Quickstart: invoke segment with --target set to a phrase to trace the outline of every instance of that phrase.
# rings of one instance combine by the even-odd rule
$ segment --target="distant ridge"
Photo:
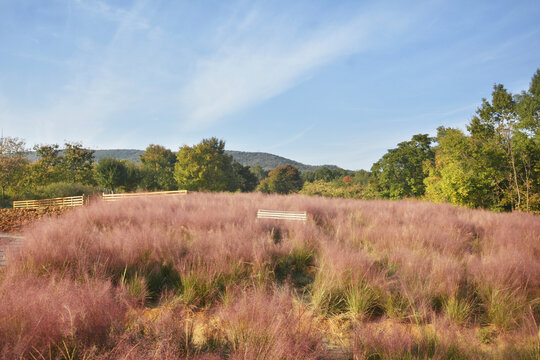
[[[94,159],[96,162],[103,158],[108,157],[118,159],[124,159],[139,163],[139,155],[141,155],[145,152],[143,150],[133,149],[112,149],[108,150],[94,150]]]
[[[232,156],[234,160],[246,166],[252,166],[259,165],[266,170],[271,170],[277,167],[289,164],[298,168],[301,172],[312,171],[322,167],[327,167],[331,169],[339,169],[339,167],[334,165],[309,165],[305,164],[273,154],[261,152],[249,152],[226,150],[226,154]],[[98,161],[102,158],[109,157],[119,159],[125,159],[139,163],[139,155],[143,154],[144,150],[132,149],[110,149],[108,150],[94,150],[94,160]],[[35,152],[30,152],[29,157],[32,162],[36,160]]]
[[[277,167],[289,164],[298,168],[301,172],[312,171],[322,167],[327,167],[331,169],[339,169],[339,167],[332,165],[309,165],[305,164],[273,154],[261,152],[249,152],[226,150],[225,152],[235,160],[243,165],[252,166],[259,165],[266,170],[271,170]]]

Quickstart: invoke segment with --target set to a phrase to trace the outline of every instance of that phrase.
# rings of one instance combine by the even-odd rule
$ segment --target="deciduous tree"
[[[24,171],[28,163],[25,151],[25,144],[24,140],[14,137],[0,137],[0,185],[2,192],[2,200],[4,200],[6,188],[16,185],[21,179],[23,177]]]
[[[424,162],[434,160],[434,152],[431,145],[433,139],[426,134],[419,134],[413,136],[410,141],[399,143],[397,148],[389,150],[382,158],[373,165],[371,170],[374,183],[380,196],[385,198],[396,199],[407,197],[413,197],[422,196],[425,190],[424,183],[425,174],[424,171]]]
[[[65,148],[63,152],[61,165],[64,179],[69,182],[85,184],[92,184],[94,179],[93,176],[93,165],[94,161],[93,159],[94,151],[83,148],[82,143],[65,143]]]
[[[150,190],[174,190],[178,187],[176,181],[174,178],[174,171],[177,158],[175,154],[170,150],[162,146],[152,144],[148,146],[143,154],[139,156],[142,168],[142,184],[145,189]]]
[[[238,162],[234,161],[233,164],[233,170],[235,174],[236,178],[237,187],[240,191],[245,192],[249,192],[255,190],[259,182],[256,175],[250,171],[250,166],[244,166]]]
[[[236,179],[232,165],[232,157],[225,154],[224,148],[225,142],[214,137],[209,139],[203,139],[199,144],[192,146],[183,146],[178,152],[174,175],[179,189],[210,191],[235,191],[237,188]]]
[[[57,182],[62,181],[62,170],[61,168],[62,158],[58,144],[53,144],[51,145],[36,145],[32,148],[35,150],[37,159],[31,166],[30,172],[31,174],[31,182],[35,185],[45,185]]]
[[[259,191],[266,193],[272,193],[287,194],[300,191],[303,185],[303,181],[297,168],[291,165],[284,165],[269,172],[269,177],[262,181],[258,187]]]
[[[128,172],[126,165],[123,161],[117,159],[111,158],[102,158],[95,167],[95,179],[100,186],[113,192],[114,192],[121,187],[126,185]]]

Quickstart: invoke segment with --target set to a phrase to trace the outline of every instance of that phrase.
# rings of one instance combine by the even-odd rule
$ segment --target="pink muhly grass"
[[[475,326],[494,326],[500,334],[531,334],[540,319],[540,223],[537,216],[522,214],[498,214],[418,201],[365,201],[257,194],[214,194],[197,193],[179,197],[142,198],[113,203],[97,203],[36,224],[25,230],[25,242],[19,253],[11,253],[0,277],[0,287],[10,299],[0,311],[5,316],[11,313],[28,315],[17,305],[15,293],[19,291],[40,312],[38,292],[48,299],[65,292],[73,293],[72,299],[58,295],[61,304],[67,304],[68,308],[87,309],[70,303],[82,303],[88,287],[107,288],[100,301],[113,305],[94,305],[121,310],[124,302],[138,310],[150,304],[159,308],[171,301],[205,314],[217,312],[229,329],[252,329],[257,337],[227,335],[236,357],[256,354],[258,342],[265,340],[263,350],[271,358],[315,357],[313,349],[322,350],[323,339],[313,328],[313,319],[298,310],[313,304],[327,310],[317,312],[321,318],[360,319],[359,342],[358,354],[376,348],[391,356],[405,353],[395,350],[401,345],[406,349],[428,348],[429,341],[402,332],[413,327],[424,328],[443,320],[452,326],[438,326],[436,331],[449,336]],[[185,356],[185,349],[171,340],[166,329],[185,326],[181,319],[160,322],[164,328],[141,340],[127,330],[113,339],[128,339],[110,347],[111,336],[99,341],[105,348],[100,354],[130,352],[132,358],[154,356],[169,358]],[[22,354],[33,346],[43,349],[70,334],[64,322],[48,320],[47,333],[56,334],[53,341],[31,326],[20,331],[21,341],[9,336],[3,344],[4,352]],[[257,209],[308,211],[308,222],[256,220]],[[290,289],[302,305],[294,306],[292,298],[283,289]],[[49,309],[54,314],[61,314],[63,305]],[[88,309],[99,319],[103,319],[98,310]],[[385,328],[386,324],[398,324],[395,330]],[[83,325],[75,336],[86,331]],[[299,332],[298,338],[288,328]],[[12,279],[23,279],[19,285]]]
[[[70,343],[87,345],[104,343],[111,330],[120,327],[123,321],[126,307],[119,293],[111,287],[110,283],[97,280],[89,280],[79,283],[58,279],[54,277],[49,278],[37,277],[17,278],[7,277],[0,282],[0,296],[2,303],[0,310],[0,353],[3,358],[27,357],[31,355],[47,354],[50,350],[55,351],[62,341]]]
[[[230,359],[317,359],[323,357],[324,352],[321,335],[313,326],[309,315],[303,310],[294,306],[290,295],[283,291],[279,291],[272,294],[259,291],[245,293],[236,301],[232,304],[223,308],[220,314],[224,335],[232,350]]]

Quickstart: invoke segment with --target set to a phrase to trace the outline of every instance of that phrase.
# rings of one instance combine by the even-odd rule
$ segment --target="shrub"
[[[86,185],[75,183],[58,182],[47,185],[41,189],[41,198],[50,198],[65,197],[85,195],[90,195],[98,192],[98,189],[89,185]]]

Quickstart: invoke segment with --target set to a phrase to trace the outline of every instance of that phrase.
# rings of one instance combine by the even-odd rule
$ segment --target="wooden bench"
[[[305,211],[301,212],[297,211],[285,211],[269,210],[265,210],[259,209],[257,213],[257,219],[264,219],[287,220],[293,220],[307,222],[307,212]]]
[[[78,196],[55,198],[49,199],[35,200],[31,200],[13,201],[13,208],[24,208],[35,209],[47,207],[63,207],[84,206],[84,196],[80,195],[82,196]]]
[[[175,191],[170,191],[148,192],[130,193],[108,194],[102,194],[103,201],[108,202],[112,202],[124,199],[131,198],[151,196],[162,195],[186,195],[188,190],[177,190]]]

